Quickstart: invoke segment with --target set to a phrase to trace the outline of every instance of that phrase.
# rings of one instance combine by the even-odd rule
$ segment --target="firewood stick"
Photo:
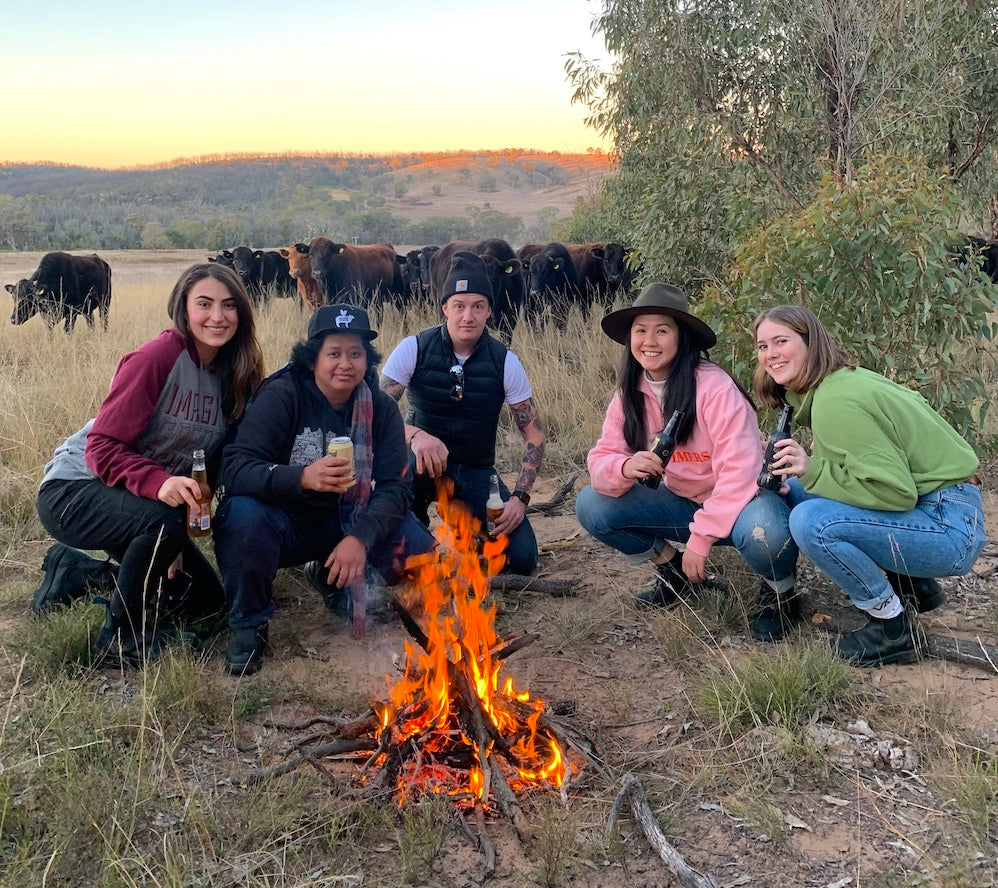
[[[490,754],[489,761],[491,773],[493,794],[503,813],[512,823],[516,832],[522,841],[529,841],[530,837],[529,826],[512,790],[509,786],[495,757]]]
[[[496,866],[496,849],[486,831],[486,821],[482,801],[477,801],[475,805],[475,815],[478,832],[479,848],[484,858],[484,880],[488,880],[494,875]]]
[[[566,580],[548,579],[536,577],[505,573],[494,576],[489,579],[489,587],[491,592],[518,591],[530,591],[549,595],[553,597],[567,597],[575,594],[575,588],[572,583]]]
[[[497,660],[504,660],[523,648],[540,639],[541,635],[538,633],[527,633],[519,638],[510,642],[496,652],[493,657]]]
[[[645,836],[664,863],[676,877],[684,888],[717,888],[716,883],[708,876],[691,867],[684,858],[666,839],[659,827],[648,803],[643,787],[634,775],[626,774],[622,781],[622,787],[615,801],[608,819],[606,830],[607,838],[611,835],[624,804],[629,800],[635,816]]]
[[[369,751],[376,748],[376,742],[371,738],[358,738],[350,740],[339,739],[320,745],[296,755],[278,764],[251,771],[244,779],[248,784],[254,784],[271,777],[281,775],[297,769],[301,764],[313,758],[352,752]]]
[[[428,651],[429,640],[426,634],[415,619],[401,603],[393,597],[390,602],[390,606],[394,612],[398,615],[405,629],[420,646],[424,651]]]
[[[531,504],[528,508],[527,512],[539,512],[547,514],[553,511],[561,505],[572,490],[578,477],[578,473],[572,473],[569,477],[557,490],[550,500],[542,503]]]
[[[927,655],[940,659],[977,667],[993,674],[998,674],[998,647],[986,644],[978,638],[973,641],[953,638],[937,635],[926,635],[925,640],[925,650]]]
[[[300,722],[283,722],[272,720],[265,720],[262,726],[278,730],[301,731],[319,724],[335,726],[335,735],[342,738],[352,738],[369,733],[377,728],[379,723],[373,711],[369,711],[357,719],[345,719],[340,717],[319,715]]]

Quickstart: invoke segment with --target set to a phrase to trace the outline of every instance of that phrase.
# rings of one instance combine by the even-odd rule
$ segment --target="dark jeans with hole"
[[[108,486],[98,479],[76,481],[52,480],[45,483],[38,493],[37,510],[43,525],[54,538],[67,545],[82,549],[105,551],[119,563],[118,589],[126,607],[135,616],[143,605],[153,602],[162,580],[164,587],[167,568],[181,554],[183,570],[193,579],[184,617],[194,620],[220,613],[225,607],[224,589],[215,570],[196,544],[187,536],[186,509],[135,495],[123,488]]]

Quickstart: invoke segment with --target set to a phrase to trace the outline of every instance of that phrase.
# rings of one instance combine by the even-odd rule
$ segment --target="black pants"
[[[122,488],[108,486],[98,479],[75,481],[53,480],[44,484],[38,493],[37,510],[43,525],[54,538],[67,545],[82,549],[105,551],[119,563],[118,590],[125,606],[135,618],[143,606],[155,602],[157,589],[169,586],[166,576],[168,567],[181,553],[183,569],[192,579],[185,617],[192,620],[222,612],[225,606],[224,590],[214,568],[187,534],[186,511],[183,507],[171,507],[159,501],[137,496]]]

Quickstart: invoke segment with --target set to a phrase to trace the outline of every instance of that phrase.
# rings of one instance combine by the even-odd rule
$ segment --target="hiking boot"
[[[168,648],[184,646],[195,652],[202,650],[200,642],[192,633],[182,631],[174,627],[148,626],[140,642],[129,627],[114,628],[106,622],[96,638],[91,666],[95,668],[121,670],[141,667],[160,658]]]
[[[639,608],[659,607],[668,609],[675,606],[682,600],[688,600],[696,597],[696,591],[694,586],[682,570],[682,553],[677,552],[668,562],[654,565],[657,576],[652,587],[642,592],[637,596],[636,603]]]
[[[239,676],[253,674],[260,670],[263,664],[263,655],[268,643],[269,631],[269,623],[264,623],[259,626],[242,628],[233,630],[228,644],[225,661],[226,671],[230,674]]]
[[[832,649],[836,654],[858,666],[874,666],[915,662],[921,654],[921,645],[917,625],[910,621],[905,610],[897,616],[886,620],[870,618],[867,624],[861,628],[831,640]]]
[[[332,585],[327,582],[328,570],[321,561],[314,560],[304,564],[304,571],[305,577],[309,584],[319,592],[327,609],[339,616],[346,617],[350,615],[350,599],[347,591],[338,586]]]
[[[758,598],[755,611],[749,619],[749,626],[752,637],[760,641],[770,642],[782,640],[792,628],[802,622],[801,595],[793,588],[783,593],[776,593],[767,583],[763,581]]]
[[[31,608],[35,614],[44,614],[54,609],[67,606],[90,593],[97,591],[113,592],[118,568],[109,561],[104,561],[94,558],[79,550],[57,542],[47,551],[42,564],[44,576],[32,599]]]
[[[884,569],[884,573],[894,592],[906,606],[913,606],[917,613],[926,613],[944,605],[947,596],[935,578],[929,578],[913,577]]]

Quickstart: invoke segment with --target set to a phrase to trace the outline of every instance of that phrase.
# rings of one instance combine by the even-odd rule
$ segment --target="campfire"
[[[440,547],[410,566],[412,593],[392,604],[413,641],[407,641],[401,677],[389,682],[389,701],[374,706],[379,721],[378,748],[362,770],[361,783],[393,791],[399,803],[423,793],[445,793],[457,803],[492,809],[496,804],[509,814],[516,792],[545,785],[560,789],[569,781],[573,768],[556,726],[545,718],[545,704],[515,686],[514,677],[503,674],[509,657],[537,638],[533,634],[505,640],[495,634],[496,603],[490,594],[489,577],[502,569],[506,540],[490,540],[464,506],[441,495],[438,511],[442,520],[435,532]]]

